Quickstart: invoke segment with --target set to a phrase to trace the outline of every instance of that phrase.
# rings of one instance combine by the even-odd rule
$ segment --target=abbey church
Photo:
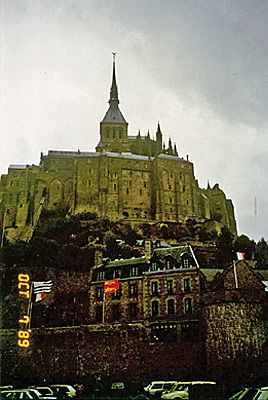
[[[194,174],[194,164],[187,159],[180,157],[176,145],[169,139],[168,147],[164,145],[160,123],[157,124],[155,138],[151,138],[149,133],[143,137],[139,132],[134,136],[128,135],[128,124],[120,109],[114,58],[108,111],[100,123],[100,137],[95,151],[59,151],[51,150],[46,154],[41,154],[40,165],[9,165],[8,174],[1,176],[0,187],[0,218],[5,218],[6,228],[33,226],[37,220],[43,207],[49,210],[55,210],[63,207],[74,213],[93,212],[100,216],[106,216],[112,220],[124,219],[129,221],[156,222],[184,222],[190,218],[198,221],[213,220],[220,221],[221,226],[227,226],[234,235],[237,233],[233,205],[217,184],[212,188],[208,185],[206,189],[200,188]]]

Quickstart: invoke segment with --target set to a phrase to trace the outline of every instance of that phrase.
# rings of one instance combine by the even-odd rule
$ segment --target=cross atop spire
[[[115,57],[116,53],[114,52],[112,52],[113,58],[113,68],[112,83],[110,93],[109,105],[110,104],[112,108],[116,108],[118,106],[119,102],[118,95],[118,91],[116,82],[115,65]]]

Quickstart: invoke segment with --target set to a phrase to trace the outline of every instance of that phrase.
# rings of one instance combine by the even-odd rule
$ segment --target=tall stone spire
[[[116,81],[115,64],[115,54],[117,54],[113,52],[113,63],[112,82],[110,91],[109,108],[107,112],[102,121],[104,123],[111,123],[115,124],[118,123],[122,123],[126,124],[126,121],[122,113],[119,108],[118,90]]]

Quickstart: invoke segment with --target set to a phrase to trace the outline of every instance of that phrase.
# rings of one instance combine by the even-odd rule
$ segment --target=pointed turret
[[[162,149],[162,134],[159,121],[158,122],[158,123],[156,135],[156,150],[157,154],[161,153]]]

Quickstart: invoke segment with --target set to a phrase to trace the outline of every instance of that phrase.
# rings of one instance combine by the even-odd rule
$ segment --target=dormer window
[[[194,266],[192,258],[187,254],[185,254],[181,257],[182,261],[182,268],[190,268]]]
[[[133,277],[138,276],[139,268],[136,266],[132,267],[131,266],[130,273],[130,277]]]
[[[157,262],[152,262],[151,267],[151,271],[157,271],[159,269],[158,266]]]
[[[103,281],[105,278],[105,272],[103,271],[101,271],[97,273],[97,280],[99,281]]]
[[[120,269],[115,269],[113,272],[113,279],[116,279],[121,277],[122,270]]]

